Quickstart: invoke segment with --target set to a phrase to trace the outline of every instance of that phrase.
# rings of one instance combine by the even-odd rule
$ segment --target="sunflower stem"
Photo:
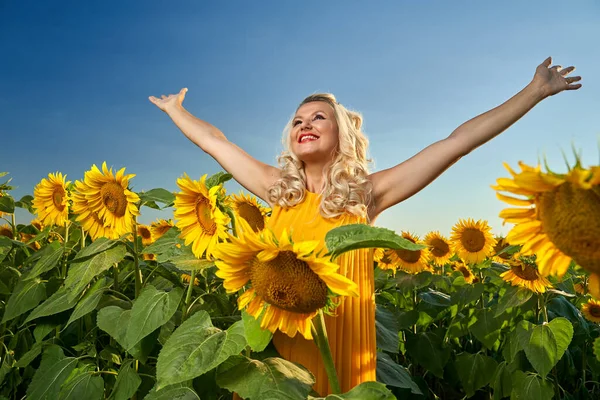
[[[341,390],[337,374],[333,360],[328,340],[325,324],[324,315],[321,309],[318,314],[312,321],[312,329],[316,344],[321,354],[324,366],[327,373],[329,382],[332,390],[332,394],[340,394]]]
[[[197,272],[194,268],[191,272],[190,277],[190,281],[187,290],[184,307],[182,318],[182,322],[186,320],[187,315],[191,300],[196,273]]]
[[[67,259],[68,255],[66,249],[69,236],[69,228],[70,222],[67,220],[65,224],[65,235],[63,245],[63,251],[64,251],[62,263],[61,277],[66,280],[67,268]]]
[[[14,211],[13,212],[11,215],[11,222],[13,233],[13,239],[16,240],[17,240],[17,230],[16,219]]]
[[[237,234],[235,222],[235,218],[232,211],[229,209],[227,209],[226,213],[230,218],[231,223],[232,235],[237,238]]]
[[[137,221],[134,215],[133,222],[133,236],[134,258],[135,280],[135,298],[137,298],[141,291],[142,283],[142,279],[141,272],[139,268],[139,259],[137,241],[138,236],[137,233]]]
[[[80,227],[81,231],[80,244],[81,249],[83,249],[85,246],[85,232],[83,228],[84,227]]]

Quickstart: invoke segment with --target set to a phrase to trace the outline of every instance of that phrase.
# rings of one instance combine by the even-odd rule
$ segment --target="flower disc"
[[[271,209],[261,206],[255,196],[241,194],[232,196],[232,206],[238,218],[243,218],[255,232],[259,232],[265,228],[266,220],[266,215]]]
[[[591,298],[588,302],[582,305],[581,310],[585,318],[592,322],[596,322],[596,323],[600,322],[600,301],[595,300]]]
[[[48,174],[48,178],[42,179],[34,189],[34,198],[31,204],[35,210],[38,217],[45,225],[64,225],[68,219],[70,197],[67,190],[67,186],[71,183],[66,181],[66,176],[58,172]]]
[[[460,219],[458,223],[452,228],[453,232],[451,238],[453,248],[455,253],[466,262],[474,264],[481,262],[490,254],[496,241],[490,232],[491,228],[486,221],[482,220],[475,221],[470,218],[466,220]]]

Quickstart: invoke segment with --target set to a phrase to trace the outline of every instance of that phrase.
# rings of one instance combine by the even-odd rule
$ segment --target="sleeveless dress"
[[[376,344],[375,321],[374,272],[372,249],[360,249],[342,254],[334,261],[340,265],[338,272],[358,284],[359,297],[344,297],[335,311],[336,317],[325,315],[326,328],[333,358],[342,392],[346,392],[362,382],[376,380]],[[287,209],[275,206],[267,226],[279,237],[284,229],[290,232],[294,241],[319,240],[325,249],[325,236],[328,231],[338,226],[355,223],[365,223],[366,219],[347,214],[331,219],[324,218],[319,211],[321,196],[307,191],[303,203]],[[308,341],[298,333],[293,339],[278,330],[273,337],[273,343],[282,357],[288,360],[302,365],[312,372],[316,380],[313,389],[323,397],[332,393],[319,351],[313,341]]]

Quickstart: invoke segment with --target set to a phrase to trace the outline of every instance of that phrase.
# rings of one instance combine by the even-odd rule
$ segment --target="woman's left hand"
[[[537,67],[532,83],[535,86],[540,89],[544,97],[548,97],[558,93],[564,90],[577,90],[583,85],[579,84],[573,84],[581,79],[580,76],[567,77],[568,75],[576,69],[573,65],[563,69],[561,65],[550,66],[552,62],[552,58],[548,57],[544,62]]]

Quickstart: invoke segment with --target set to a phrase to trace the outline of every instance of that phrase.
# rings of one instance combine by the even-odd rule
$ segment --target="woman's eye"
[[[321,115],[315,115],[314,119],[323,119],[325,118]]]
[[[299,120],[297,120],[293,122],[293,126],[295,126],[301,123],[301,121]]]

